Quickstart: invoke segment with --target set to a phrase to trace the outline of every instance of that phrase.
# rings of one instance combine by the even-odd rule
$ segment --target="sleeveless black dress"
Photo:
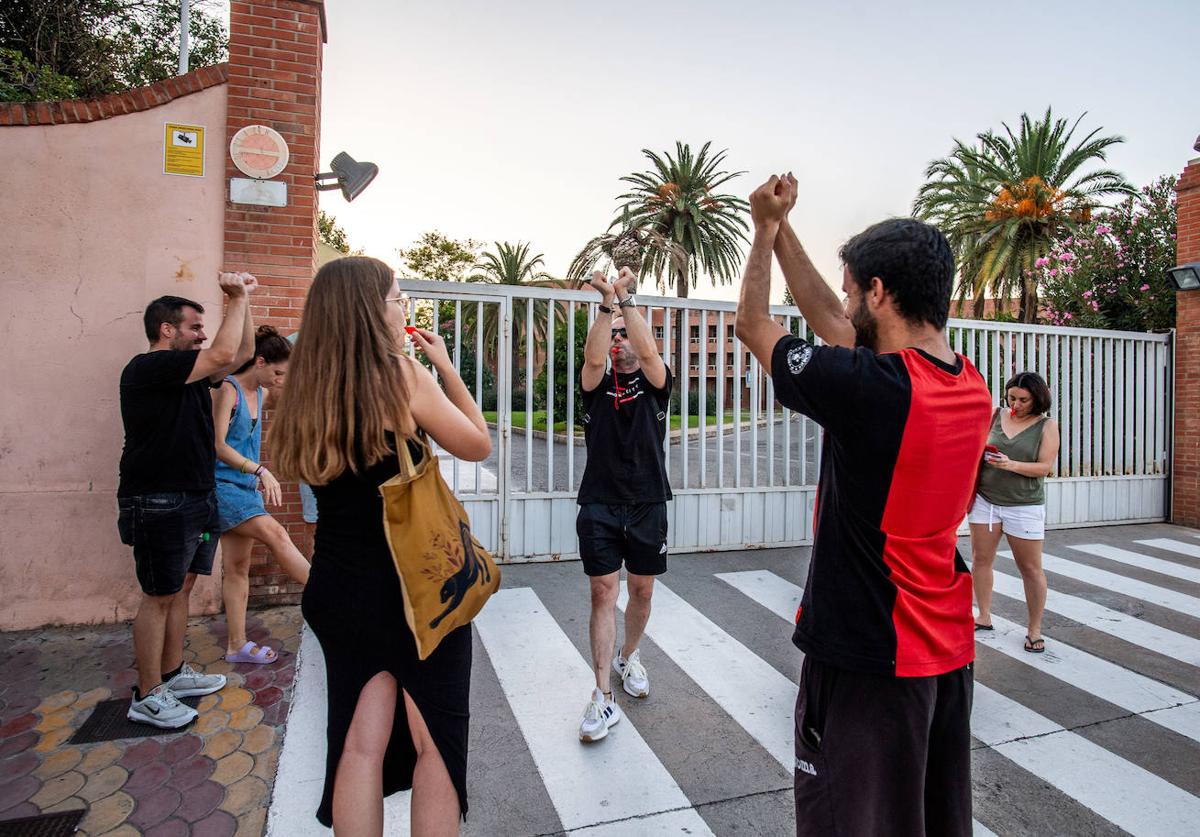
[[[302,600],[302,614],[322,646],[328,673],[328,750],[324,791],[316,819],[331,827],[335,775],[361,690],[371,678],[383,670],[392,674],[417,705],[453,781],[464,818],[467,810],[466,778],[472,638],[469,624],[451,632],[425,661],[419,660],[414,639],[405,619],[401,590],[384,532],[379,485],[399,472],[398,459],[393,455],[356,475],[348,470],[325,486],[312,486],[319,506],[312,567]],[[393,726],[383,765],[383,795],[411,788],[416,758],[402,696],[398,694]],[[414,459],[420,459],[420,449],[410,443]]]

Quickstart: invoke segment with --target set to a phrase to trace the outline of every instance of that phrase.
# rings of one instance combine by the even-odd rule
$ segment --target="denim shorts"
[[[318,512],[317,501],[312,488],[308,485],[304,483],[299,483],[299,490],[302,506],[302,517],[306,523],[315,524],[318,520]]]
[[[263,495],[255,488],[218,479],[216,483],[216,493],[218,512],[218,531],[222,534],[255,517],[267,514],[264,506]]]
[[[173,595],[181,590],[187,573],[210,575],[218,542],[217,501],[212,490],[157,493],[118,498],[118,529],[122,543],[133,547],[137,579],[144,593],[153,596]]]

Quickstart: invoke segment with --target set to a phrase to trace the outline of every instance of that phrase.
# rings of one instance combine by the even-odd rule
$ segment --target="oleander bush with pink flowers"
[[[1175,290],[1165,272],[1175,265],[1176,225],[1175,176],[1163,176],[1115,208],[1101,212],[1080,227],[1077,234],[1055,242],[1048,254],[1036,260],[1034,270],[1039,280],[1043,320],[1049,324],[1136,331],[1158,331],[1172,328],[1175,320]]]

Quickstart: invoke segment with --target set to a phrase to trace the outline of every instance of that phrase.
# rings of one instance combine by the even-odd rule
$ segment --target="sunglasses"
[[[627,338],[628,337],[626,328],[620,328],[618,329],[613,329],[611,333],[612,337],[616,337],[619,336],[623,338]]]

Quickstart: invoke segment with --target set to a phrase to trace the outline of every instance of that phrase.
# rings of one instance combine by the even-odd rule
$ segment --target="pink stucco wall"
[[[119,542],[115,525],[117,470],[123,435],[118,402],[118,377],[127,360],[147,347],[140,316],[148,300],[167,293],[193,298],[207,307],[206,326],[211,340],[221,318],[221,298],[215,280],[223,252],[226,86],[221,84],[144,111],[83,124],[0,127],[0,242],[0,342],[5,394],[0,401],[0,629],[130,619],[140,598],[130,550]],[[205,175],[199,178],[162,174],[165,122],[205,125],[207,130]],[[192,600],[194,612],[219,608],[219,575],[198,584]]]

